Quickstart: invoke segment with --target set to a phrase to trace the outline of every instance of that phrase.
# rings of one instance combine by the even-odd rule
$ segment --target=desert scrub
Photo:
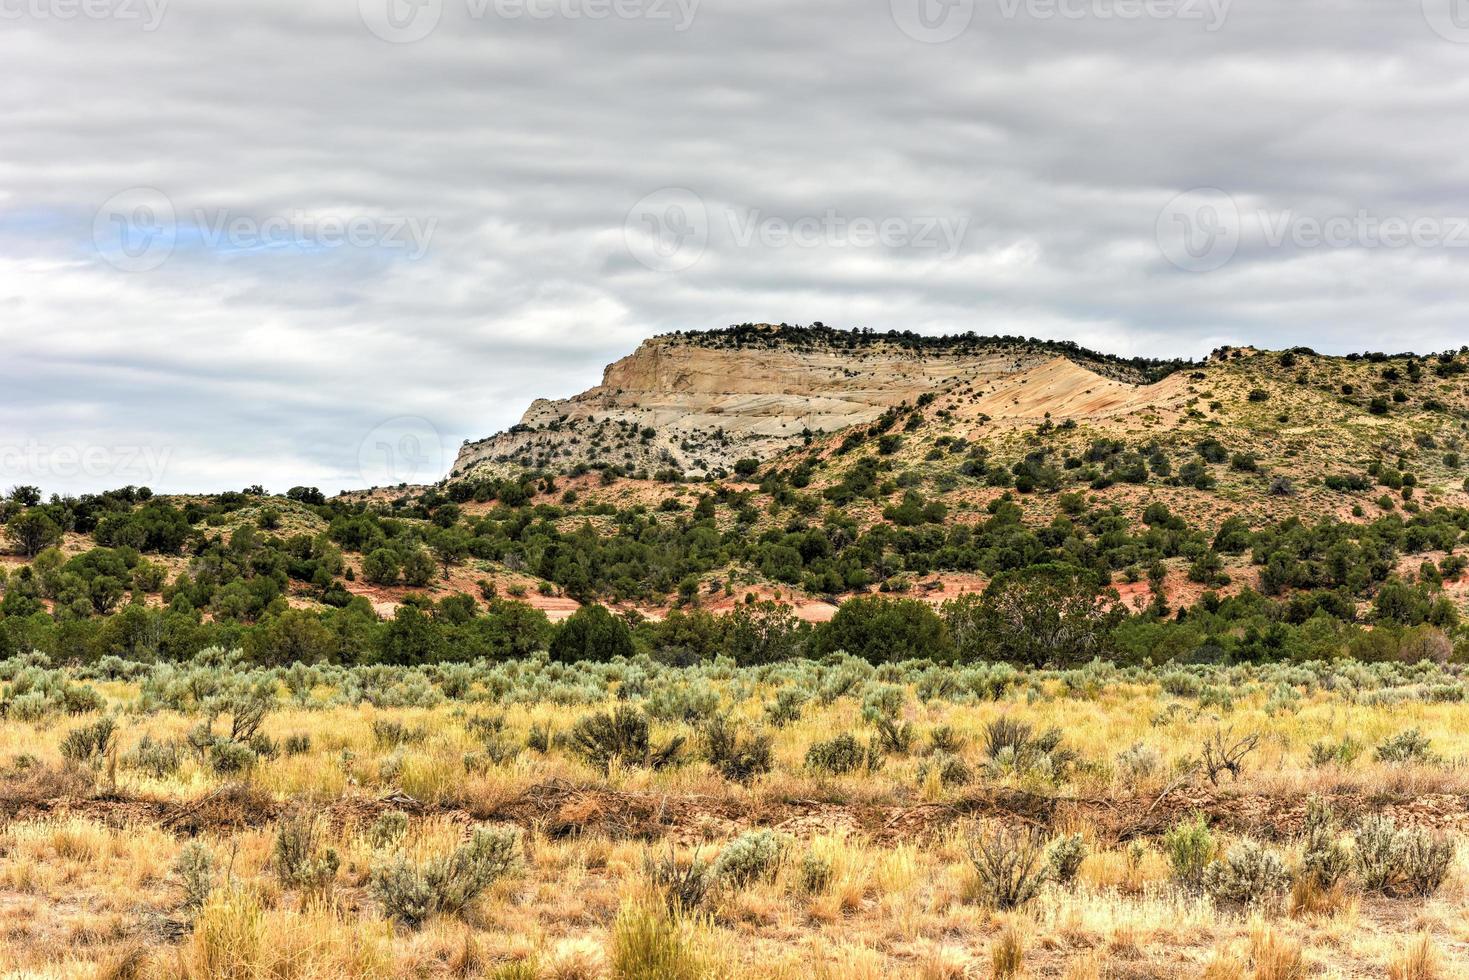
[[[1302,858],[1298,878],[1312,888],[1322,892],[1329,891],[1346,881],[1352,870],[1353,860],[1351,853],[1339,836],[1339,830],[1335,816],[1327,803],[1318,797],[1313,797],[1308,800],[1304,834]]]
[[[298,813],[284,818],[278,823],[271,860],[282,888],[296,888],[312,894],[324,894],[329,891],[340,863],[337,851],[325,844],[325,833],[320,819],[313,815]]]
[[[929,733],[929,750],[935,753],[942,752],[956,755],[962,751],[966,741],[963,735],[950,725],[936,725]]]
[[[1029,723],[1003,716],[988,723],[985,730],[984,739],[987,767],[992,777],[999,778],[1009,773],[1032,776],[1053,782],[1061,781],[1077,758],[1075,753],[1063,745],[1063,735],[1059,728],[1051,727],[1037,735]]]
[[[411,727],[396,719],[376,718],[370,723],[374,744],[379,748],[395,748],[423,742],[428,734],[427,729],[421,726]]]
[[[701,731],[701,745],[704,758],[727,779],[748,783],[758,776],[770,772],[773,766],[772,751],[774,737],[758,731],[745,736],[737,725],[717,716],[707,723]]]
[[[684,744],[684,736],[676,735],[663,745],[655,748],[651,740],[649,719],[641,710],[622,704],[610,713],[597,713],[585,716],[578,721],[569,734],[570,745],[574,752],[591,764],[605,772],[609,771],[614,761],[620,764],[662,769],[676,761]]]
[[[834,870],[832,862],[829,858],[808,850],[803,855],[796,869],[797,890],[809,896],[825,892],[834,879]]]
[[[1254,841],[1242,840],[1231,846],[1222,859],[1211,864],[1204,870],[1202,881],[1205,891],[1217,902],[1256,905],[1280,898],[1291,885],[1292,874],[1277,854]]]
[[[60,749],[62,756],[69,761],[80,764],[93,764],[102,761],[113,746],[116,733],[116,724],[111,717],[105,716],[92,723],[76,727],[70,730],[61,742]]]
[[[1425,897],[1434,893],[1446,878],[1454,853],[1453,843],[1447,838],[1416,827],[1399,829],[1391,818],[1383,815],[1372,815],[1363,820],[1357,830],[1354,853],[1364,889],[1392,896],[1410,896]]]
[[[745,832],[728,843],[715,860],[712,870],[715,877],[721,882],[736,888],[742,888],[756,881],[773,877],[781,865],[790,843],[788,838],[768,829]]]
[[[1195,889],[1201,887],[1205,870],[1215,856],[1216,844],[1202,813],[1198,813],[1188,820],[1175,825],[1166,832],[1163,838],[1163,849],[1169,860],[1174,879],[1186,888]]]
[[[1413,727],[1383,741],[1377,748],[1374,754],[1377,761],[1391,763],[1419,763],[1430,764],[1436,761],[1429,739],[1423,736],[1419,729]]]
[[[1029,828],[1015,830],[996,824],[981,827],[969,836],[966,849],[974,879],[973,895],[983,903],[1000,910],[1012,910],[1027,904],[1038,895],[1046,880],[1046,868],[1043,862],[1043,842],[1039,834]]]
[[[407,833],[409,822],[407,814],[394,810],[380,814],[366,832],[365,837],[370,846],[376,849],[386,849],[396,846]]]
[[[852,773],[864,768],[874,769],[872,756],[851,733],[844,733],[829,740],[815,742],[809,747],[805,757],[806,766],[814,772],[832,775],[840,775]],[[877,766],[881,766],[881,756],[877,755]]]
[[[215,886],[215,863],[210,850],[200,841],[190,841],[181,849],[174,863],[174,869],[179,879],[183,895],[181,906],[186,913],[192,915],[204,906]]]
[[[1344,769],[1349,768],[1363,753],[1363,746],[1354,738],[1348,736],[1338,741],[1323,740],[1312,744],[1309,750],[1309,761],[1312,766],[1317,768],[1334,765]]]
[[[177,772],[181,763],[180,744],[174,740],[156,740],[146,733],[141,738],[133,750],[123,755],[121,762],[123,767],[137,771],[156,779],[162,779]]]
[[[1047,859],[1047,874],[1050,879],[1060,885],[1068,885],[1074,881],[1087,854],[1087,849],[1080,832],[1058,837],[1051,845]]]
[[[777,691],[773,700],[765,704],[764,711],[767,720],[776,727],[783,727],[799,720],[804,706],[810,696],[804,691],[795,687],[784,687]]]
[[[916,771],[917,782],[922,786],[934,780],[942,788],[964,785],[972,780],[973,772],[962,758],[939,749],[920,763]]]
[[[475,831],[470,840],[447,856],[416,864],[402,858],[375,870],[372,876],[372,888],[388,915],[416,928],[433,915],[459,913],[496,881],[517,870],[521,859],[521,838],[518,830],[507,828],[483,828]]]
[[[673,914],[684,914],[702,906],[717,877],[709,863],[695,854],[687,861],[680,861],[671,848],[666,852],[656,856],[650,853],[644,856],[644,873],[652,890]]]

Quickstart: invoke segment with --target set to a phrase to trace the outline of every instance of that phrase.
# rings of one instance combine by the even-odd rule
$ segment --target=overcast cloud
[[[566,396],[596,383],[602,367],[651,333],[759,321],[1064,337],[1119,354],[1201,355],[1222,342],[1325,349],[1443,350],[1469,341],[1469,0],[234,0],[0,0],[0,481],[74,492],[142,482],[169,491],[314,484],[329,492],[392,478],[440,477],[460,443],[511,425],[534,396]]]

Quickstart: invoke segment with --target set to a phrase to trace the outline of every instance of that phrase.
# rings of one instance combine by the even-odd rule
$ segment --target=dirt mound
[[[689,845],[724,840],[751,828],[766,827],[801,838],[846,829],[884,845],[938,836],[969,820],[995,820],[1055,832],[1086,826],[1105,844],[1160,837],[1171,826],[1198,813],[1222,831],[1276,841],[1297,837],[1305,823],[1308,798],[1276,796],[1194,785],[1158,796],[1084,798],[997,787],[941,803],[883,804],[622,792],[557,780],[529,787],[514,797],[484,806],[430,806],[398,792],[384,797],[347,796],[322,806],[322,814],[334,827],[365,826],[388,810],[459,821],[506,821],[556,837],[591,835]],[[152,824],[181,835],[240,830],[271,823],[294,806],[235,782],[189,802],[114,795],[64,795],[46,800],[8,792],[0,806],[0,823],[56,817],[84,817],[115,826]],[[1460,833],[1469,832],[1469,798],[1454,794],[1403,796],[1343,792],[1323,797],[1347,828],[1370,814],[1386,814],[1402,825]]]

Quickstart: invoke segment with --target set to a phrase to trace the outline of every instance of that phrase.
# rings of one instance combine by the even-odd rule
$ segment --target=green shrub
[[[182,847],[175,862],[174,868],[180,879],[184,894],[183,907],[188,914],[196,913],[205,903],[213,890],[215,873],[213,857],[208,848],[200,841],[190,841]]]
[[[286,755],[300,755],[311,751],[312,741],[310,733],[292,733],[285,738],[281,746]]]
[[[1256,842],[1245,840],[1230,847],[1222,859],[1211,864],[1205,869],[1202,881],[1205,891],[1217,901],[1244,904],[1258,904],[1281,896],[1290,886],[1292,879],[1291,874],[1279,856]]]
[[[966,740],[950,725],[938,725],[929,732],[929,740],[931,748],[936,752],[943,752],[951,754],[958,754],[962,749]]]
[[[659,858],[645,857],[644,870],[651,886],[661,897],[666,907],[674,914],[683,914],[699,908],[703,903],[716,876],[707,862],[702,861],[696,856],[687,863],[680,863],[671,851]]]
[[[277,877],[283,888],[298,888],[306,892],[323,893],[329,891],[341,861],[335,849],[324,846],[320,824],[316,818],[305,814],[295,814],[284,818],[279,822],[274,843],[272,860]]]
[[[1048,876],[1058,884],[1066,885],[1074,881],[1087,854],[1087,849],[1080,832],[1059,837],[1052,843],[1048,857]]]
[[[380,748],[395,748],[410,744],[416,744],[425,740],[428,734],[427,729],[421,726],[410,727],[398,720],[386,718],[375,718],[370,725],[375,745]]]
[[[234,740],[222,739],[210,746],[208,757],[211,767],[215,773],[222,775],[232,775],[247,771],[255,766],[258,760],[258,753],[248,745]]]
[[[1046,879],[1046,868],[1042,860],[1043,844],[1040,835],[1030,828],[1012,830],[1002,825],[994,825],[980,830],[969,837],[967,850],[979,896],[987,904],[999,910],[1010,910],[1022,907],[1038,895]]]
[[[918,784],[923,784],[930,778],[931,774],[936,776],[941,786],[955,786],[967,784],[973,779],[973,773],[969,766],[959,757],[940,750],[933,753],[919,765],[916,773]]]
[[[835,775],[848,774],[859,770],[868,764],[868,753],[851,733],[844,733],[829,740],[813,743],[808,749],[805,759],[806,767],[817,772]]]
[[[1375,751],[1376,761],[1394,763],[1407,763],[1412,762],[1429,763],[1435,761],[1430,742],[1416,727],[1402,732],[1383,741]]]
[[[764,733],[755,733],[743,737],[738,726],[717,715],[704,726],[702,734],[704,756],[725,778],[741,782],[748,782],[772,769],[773,761],[772,751],[773,737]]]
[[[181,764],[181,754],[179,742],[173,740],[159,741],[146,734],[139,741],[134,750],[123,758],[123,765],[151,776],[160,780],[176,772]]]
[[[63,757],[72,762],[85,764],[98,762],[104,758],[112,747],[116,731],[116,725],[111,717],[105,716],[92,723],[76,727],[69,731],[62,741],[60,747]]]
[[[1358,827],[1354,852],[1363,887],[1367,890],[1393,896],[1428,896],[1437,890],[1446,877],[1454,854],[1453,844],[1448,838],[1417,828],[1398,829],[1391,817],[1372,815],[1364,819]]]
[[[1351,853],[1339,838],[1335,817],[1327,804],[1317,796],[1308,800],[1304,834],[1304,842],[1300,873],[1301,878],[1323,891],[1327,891],[1346,879],[1352,870],[1353,861]]]
[[[620,705],[611,713],[598,713],[582,717],[574,726],[569,737],[572,750],[593,765],[607,772],[615,759],[623,764],[654,768],[662,768],[676,761],[684,744],[683,736],[675,735],[663,747],[655,748],[651,741],[649,720],[643,712],[628,705]]]
[[[392,810],[383,812],[368,829],[366,836],[371,846],[376,849],[384,849],[396,846],[406,834],[409,823],[408,815],[400,811]]]
[[[883,717],[876,720],[873,741],[877,751],[888,755],[907,756],[912,749],[915,737],[915,733],[911,723],[899,723],[894,719]]]
[[[808,698],[807,693],[795,687],[786,687],[777,691],[774,700],[766,704],[764,709],[768,722],[780,728],[799,720],[804,705]]]
[[[635,652],[632,635],[626,623],[601,605],[591,604],[579,609],[557,628],[549,647],[550,659],[560,662],[595,661],[608,661],[618,657],[632,657]]]
[[[946,626],[928,603],[915,599],[891,599],[880,596],[863,596],[844,601],[830,621],[816,628],[812,642],[814,652],[819,656],[842,651],[876,664],[923,658],[942,661],[953,658],[953,645]]]
[[[454,914],[463,910],[494,882],[516,870],[520,863],[520,835],[518,829],[484,828],[475,831],[470,840],[446,857],[415,864],[401,858],[389,865],[375,869],[372,878],[373,890],[389,916],[415,928],[435,914]]]
[[[1348,769],[1362,753],[1363,747],[1360,742],[1348,735],[1338,742],[1324,740],[1312,744],[1310,748],[1310,764],[1317,768],[1329,765],[1334,765]]]
[[[813,895],[825,892],[830,885],[834,875],[833,867],[830,860],[809,850],[802,857],[797,869],[798,886],[803,893]]]
[[[720,852],[713,865],[713,874],[720,881],[738,888],[746,886],[757,880],[774,876],[779,867],[788,846],[788,840],[771,830],[763,829],[744,833],[734,839]]]
[[[1205,869],[1213,859],[1217,847],[1203,815],[1199,813],[1189,820],[1175,825],[1166,832],[1163,838],[1163,849],[1169,860],[1175,880],[1189,889],[1201,887]]]

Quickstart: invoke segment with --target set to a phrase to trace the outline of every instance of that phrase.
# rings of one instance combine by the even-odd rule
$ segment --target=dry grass
[[[451,702],[429,709],[290,707],[270,716],[272,734],[309,733],[310,750],[264,760],[245,777],[260,802],[191,829],[163,815],[194,812],[227,782],[187,756],[176,772],[157,777],[120,763],[111,799],[78,786],[0,828],[0,976],[129,978],[532,977],[569,979],[626,977],[1041,977],[1172,976],[1274,980],[1350,975],[1358,963],[1406,980],[1469,975],[1462,928],[1467,872],[1459,856],[1444,887],[1428,899],[1385,899],[1344,884],[1324,890],[1298,880],[1283,910],[1225,908],[1176,882],[1154,827],[1118,840],[1113,811],[1147,816],[1157,800],[1182,812],[1204,787],[1175,781],[1175,773],[1221,720],[1147,684],[1111,681],[1067,697],[1053,680],[1030,695],[962,704],[908,698],[901,712],[923,737],[938,724],[955,729],[978,782],[957,788],[922,785],[916,774],[925,756],[890,757],[879,772],[821,777],[804,769],[805,747],[838,731],[864,732],[857,698],[810,705],[800,720],[775,732],[775,771],[746,786],[728,783],[698,760],[662,771],[615,766],[605,775],[557,747],[545,755],[522,747],[533,723],[565,731],[586,708],[515,704],[498,706],[512,751],[468,769],[463,758],[483,748],[467,721],[490,707]],[[1446,759],[1469,756],[1463,708],[1452,704],[1372,704],[1320,690],[1304,694],[1296,711],[1265,713],[1263,692],[1239,691],[1229,724],[1262,734],[1261,746],[1215,815],[1268,826],[1318,791],[1366,804],[1377,792],[1401,818],[1446,821],[1462,815],[1440,795],[1469,788],[1463,766],[1358,764],[1349,770],[1308,766],[1309,744],[1349,733],[1367,743],[1417,725]],[[975,899],[962,803],[1004,790],[1101,800],[1106,806],[1056,809],[1047,835],[1082,832],[1089,851],[1072,885],[1048,884],[1021,908],[1000,914]],[[378,870],[400,857],[419,867],[451,856],[487,817],[516,813],[524,831],[520,871],[492,884],[460,914],[435,916],[415,931],[386,918],[374,887]],[[774,823],[788,844],[774,873],[737,885],[714,882],[700,907],[671,915],[647,879],[650,860],[711,861],[728,840],[757,823]],[[985,765],[983,728],[1001,715],[1059,728],[1083,762],[1059,783]],[[338,859],[328,887],[310,892],[290,886],[274,865],[275,817],[304,809],[319,816],[322,839]],[[80,719],[0,722],[0,763],[27,752],[43,767],[60,767],[59,742]],[[213,891],[196,913],[186,908],[176,860],[193,838],[211,855]],[[159,712],[121,715],[123,757],[143,737],[179,738],[195,719]],[[1157,753],[1156,769],[1123,777],[1113,760],[1135,742]],[[426,734],[405,746],[379,744],[372,723],[385,718]],[[548,785],[591,790],[537,809],[524,794]],[[734,704],[733,715],[755,721],[767,687]],[[1302,846],[1288,834],[1273,844],[1294,867]],[[137,695],[127,684],[108,684],[106,694],[120,704]],[[656,738],[691,733],[688,726],[659,722]],[[379,819],[404,795],[406,817]]]

